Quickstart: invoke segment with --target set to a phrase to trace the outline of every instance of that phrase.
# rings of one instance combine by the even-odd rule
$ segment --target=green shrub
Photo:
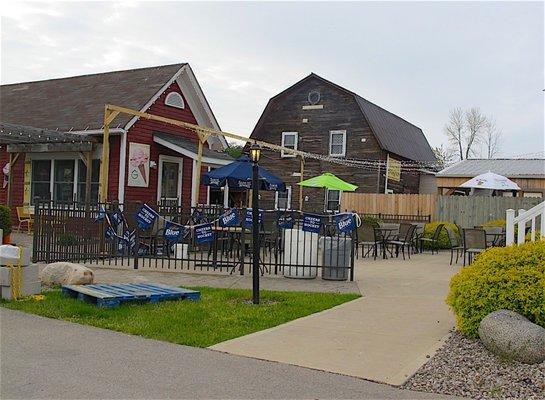
[[[76,236],[74,234],[70,233],[63,233],[58,236],[57,243],[62,246],[72,246],[78,244],[78,240]]]
[[[473,264],[463,269],[450,280],[450,292],[447,298],[447,303],[455,313],[458,328],[462,333],[476,338],[479,325],[482,319],[491,312],[501,309],[507,309],[520,313],[535,323],[545,327],[545,242],[541,241],[512,246],[490,248],[476,258]]]
[[[445,225],[440,234],[438,240],[439,244],[438,248],[443,249],[450,249],[450,242],[448,236],[447,230],[446,229],[447,227],[451,228],[454,233],[460,237],[460,233],[458,229],[454,223],[447,222],[443,221],[439,221],[426,224],[424,228],[424,237],[431,238],[433,237],[436,228],[440,223]],[[424,248],[430,248],[431,244],[428,242],[424,242],[423,245]]]
[[[541,231],[536,229],[535,234],[535,240],[540,240],[541,238]],[[527,241],[531,241],[531,232],[529,231],[525,236],[525,240]],[[517,234],[515,230],[515,240],[517,235]]]
[[[0,205],[0,227],[3,231],[3,236],[9,235],[12,231],[12,225],[11,212],[10,208],[4,205]],[[0,237],[0,241],[1,243],[1,239]]]
[[[361,220],[362,224],[367,223],[374,224],[378,224],[382,222],[382,220],[376,217],[375,217],[368,215],[360,215]]]
[[[491,220],[481,225],[484,227],[505,227],[506,225],[506,221],[503,219],[497,219],[495,220]]]

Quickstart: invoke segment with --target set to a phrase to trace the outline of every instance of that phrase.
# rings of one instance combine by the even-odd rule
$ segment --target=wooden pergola
[[[5,145],[9,156],[10,170],[21,155],[19,154],[30,153],[69,152],[78,152],[82,160],[86,166],[86,185],[85,200],[89,204],[91,196],[91,176],[92,154],[96,147],[96,139],[87,135],[61,132],[2,122],[0,125],[0,145]],[[11,170],[8,178],[7,205],[11,207],[12,197],[12,175]]]
[[[201,175],[202,156],[204,144],[210,136],[216,136],[220,135],[249,143],[255,143],[264,148],[277,151],[294,154],[300,158],[300,181],[303,181],[305,153],[300,151],[258,140],[252,139],[236,134],[204,127],[175,119],[164,117],[114,105],[105,104],[104,121],[104,132],[99,183],[99,201],[103,202],[107,202],[108,182],[109,156],[109,137],[110,125],[120,113],[128,114],[142,118],[158,121],[187,129],[196,133],[199,139],[196,166],[196,178],[193,184],[193,193],[196,193],[196,198],[199,199],[199,194]],[[303,203],[303,186],[299,187],[299,204],[301,210]]]

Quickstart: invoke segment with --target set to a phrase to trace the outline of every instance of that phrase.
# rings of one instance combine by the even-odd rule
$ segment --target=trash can
[[[328,236],[320,238],[320,243],[322,251],[322,279],[327,280],[347,280],[351,263],[352,239],[349,237]]]
[[[313,279],[317,277],[318,257],[318,233],[305,232],[297,229],[285,229],[283,239],[284,247],[283,260],[284,268],[283,273],[284,277],[292,278]]]

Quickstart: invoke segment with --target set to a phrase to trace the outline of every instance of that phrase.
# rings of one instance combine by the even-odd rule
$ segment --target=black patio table
[[[387,259],[386,250],[387,241],[391,238],[391,233],[398,230],[400,228],[394,227],[376,227],[373,229],[380,231],[381,233],[380,237],[382,238],[382,247],[383,259]]]

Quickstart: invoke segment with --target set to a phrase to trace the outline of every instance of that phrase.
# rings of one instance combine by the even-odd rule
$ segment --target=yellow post
[[[100,166],[99,185],[99,202],[106,202],[107,200],[109,165],[109,125],[116,117],[121,112],[118,110],[110,110],[110,106],[106,104],[104,115],[104,123],[103,144],[101,162]],[[126,166],[120,166],[120,168],[124,168]]]
[[[202,162],[203,142],[203,137],[198,133],[199,138],[199,142],[198,149],[197,158],[195,166],[196,170],[194,174],[195,178],[193,190],[195,202],[192,205],[192,207],[196,207],[199,202],[200,189],[201,169]]]
[[[102,155],[100,165],[100,176],[99,183],[100,181],[99,198],[99,202],[106,202],[107,200],[108,181],[109,165],[109,115],[110,113],[106,105],[104,116],[104,129],[103,138]],[[124,166],[119,166],[122,167],[124,168]]]
[[[303,186],[301,185],[299,185],[299,208],[302,212],[303,208]],[[301,183],[304,179],[304,160],[303,156],[301,156],[300,161],[300,181]]]

